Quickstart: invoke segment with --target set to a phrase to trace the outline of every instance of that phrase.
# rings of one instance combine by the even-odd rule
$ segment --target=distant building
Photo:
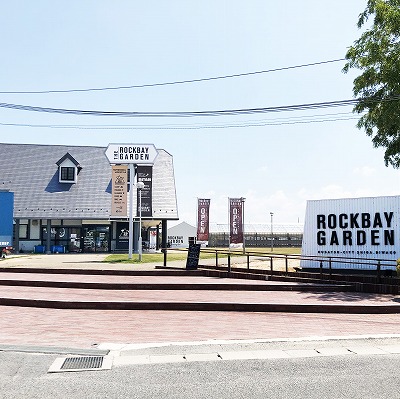
[[[112,195],[112,168],[105,154],[105,147],[80,146],[15,144],[0,144],[0,190],[14,192],[14,248],[18,251],[30,252],[37,248],[49,253],[52,248],[64,252],[108,252],[116,250],[124,251],[128,249],[129,224],[127,216],[117,217],[111,216]],[[142,234],[143,242],[148,245],[157,236],[156,244],[157,248],[167,246],[167,220],[178,220],[178,214],[173,163],[173,157],[165,150],[159,148],[157,157],[151,169],[152,177],[152,187],[147,199],[151,206],[147,216],[142,217]],[[133,244],[136,251],[139,233],[136,192],[133,205],[134,213],[134,231]]]

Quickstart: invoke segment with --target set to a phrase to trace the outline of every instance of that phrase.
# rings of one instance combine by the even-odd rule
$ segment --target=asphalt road
[[[400,354],[359,354],[327,356],[298,357],[256,360],[204,361],[128,365],[113,367],[109,370],[76,372],[48,373],[48,369],[58,354],[23,353],[12,351],[2,351],[0,355],[0,399],[23,398],[89,398],[216,398],[220,399],[247,398],[303,398],[312,399],[331,398],[394,399],[399,398],[400,386],[399,370],[400,366]],[[377,345],[386,341],[357,340],[344,343],[336,342],[330,343],[313,342],[271,343],[267,347],[287,350],[291,348],[304,350],[323,346],[330,347],[357,345],[373,353]],[[164,348],[152,348],[153,353],[171,353],[172,347]],[[198,346],[197,351],[210,352],[209,346]],[[250,348],[236,345],[236,350],[243,351]],[[400,341],[391,339],[389,343],[398,345]]]

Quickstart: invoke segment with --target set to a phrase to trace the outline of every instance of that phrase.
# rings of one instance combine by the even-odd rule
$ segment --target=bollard
[[[285,255],[285,269],[287,275],[288,273],[288,257],[289,256]]]
[[[329,258],[329,275],[331,279],[332,276],[332,260],[333,259]]]
[[[215,253],[216,267],[218,267],[218,252],[216,249]]]
[[[270,273],[272,277],[273,275],[273,257],[270,257]]]
[[[230,253],[228,253],[228,273],[232,272],[231,271],[231,264]]]
[[[163,249],[164,254],[162,255],[164,255],[163,258],[163,266],[166,267],[167,265],[167,249],[165,249],[167,248]]]
[[[250,267],[250,256],[251,255],[247,254],[247,268],[249,271]]]
[[[378,261],[377,268],[377,281],[379,285],[381,281],[381,265],[380,261]]]

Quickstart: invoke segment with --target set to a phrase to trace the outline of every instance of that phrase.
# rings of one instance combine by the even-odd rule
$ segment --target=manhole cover
[[[111,369],[112,364],[112,360],[110,356],[78,356],[74,357],[65,357],[57,358],[53,363],[48,371],[50,373],[54,372],[77,371],[83,371],[100,370]]]

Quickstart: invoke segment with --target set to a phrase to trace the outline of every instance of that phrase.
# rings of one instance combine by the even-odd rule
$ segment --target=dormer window
[[[79,164],[68,152],[56,163],[59,168],[59,183],[77,183],[77,177],[81,169]]]
[[[67,182],[75,182],[76,180],[75,174],[76,168],[74,167],[67,167],[61,166],[60,169],[60,181],[62,182],[66,181]]]

